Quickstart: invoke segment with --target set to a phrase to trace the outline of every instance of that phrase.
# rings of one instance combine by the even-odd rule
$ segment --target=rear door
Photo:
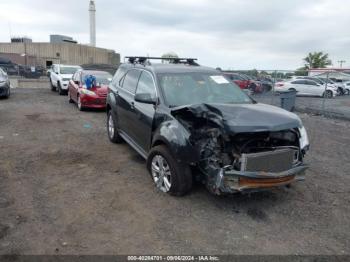
[[[137,124],[134,120],[135,112],[135,104],[134,97],[136,89],[141,73],[141,71],[137,69],[130,69],[121,81],[119,90],[118,91],[118,95],[116,100],[118,120],[118,126],[121,131],[134,141],[135,141],[135,128],[137,128]]]
[[[134,132],[135,136],[135,140],[140,147],[146,152],[148,152],[150,148],[151,142],[151,138],[153,122],[154,117],[155,113],[155,105],[135,102],[135,109],[133,119],[136,126]],[[153,98],[157,98],[157,95],[155,81],[152,74],[147,71],[142,71],[137,87],[136,94],[149,94]]]
[[[322,95],[323,91],[324,91],[322,86],[318,86],[318,85],[315,81],[309,80],[305,80],[306,87],[306,91],[305,91],[307,95],[314,96],[318,96]]]

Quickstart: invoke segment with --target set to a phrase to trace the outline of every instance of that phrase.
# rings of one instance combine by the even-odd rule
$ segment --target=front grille
[[[249,154],[243,154],[241,160],[241,171],[256,172],[282,172],[291,169],[293,166],[295,155],[295,150],[291,149],[282,149],[279,150],[264,152]]]
[[[104,99],[96,99],[95,102],[95,104],[97,104],[101,105],[106,104],[106,100]]]

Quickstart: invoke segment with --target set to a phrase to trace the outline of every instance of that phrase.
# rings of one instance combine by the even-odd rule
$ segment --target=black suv
[[[214,69],[200,66],[196,63],[196,59],[171,59],[165,64],[151,64],[150,60],[162,58],[128,57],[129,62],[121,65],[115,75],[110,85],[107,100],[107,127],[109,139],[116,144],[124,140],[147,160],[147,167],[156,185],[161,191],[175,195],[182,195],[191,190],[193,180],[199,180],[205,184],[211,193],[220,194],[257,190],[286,185],[304,178],[304,172],[308,167],[302,162],[309,145],[308,136],[298,116],[279,108],[257,103],[226,78],[221,72]]]

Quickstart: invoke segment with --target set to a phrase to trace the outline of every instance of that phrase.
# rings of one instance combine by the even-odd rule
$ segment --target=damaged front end
[[[232,106],[231,110],[227,110],[223,112],[222,108],[210,105],[199,105],[178,109],[172,112],[175,117],[190,133],[190,142],[198,155],[199,162],[195,164],[203,175],[203,180],[210,192],[218,195],[223,194],[258,190],[287,185],[295,181],[304,180],[304,171],[308,168],[303,163],[303,158],[308,148],[308,140],[307,146],[301,147],[301,136],[299,122],[294,120],[281,122],[277,120],[280,130],[275,130],[269,122],[273,117],[274,113],[266,118],[266,114],[257,117],[256,125],[238,126],[235,130],[232,125],[234,119],[236,123],[241,123],[240,119],[244,114],[240,110],[250,109]],[[259,122],[268,123],[268,126],[262,126]],[[283,119],[280,114],[274,119]],[[233,113],[227,115],[229,111]]]

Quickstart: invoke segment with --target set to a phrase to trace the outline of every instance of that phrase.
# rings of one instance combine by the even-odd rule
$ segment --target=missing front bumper
[[[237,171],[233,170],[221,169],[212,172],[209,176],[207,184],[208,189],[213,193],[218,195],[234,193],[248,191],[256,191],[270,188],[283,186],[288,185],[294,182],[304,180],[304,174],[308,166],[304,165],[300,165],[290,169],[286,171],[280,172],[259,172]]]

